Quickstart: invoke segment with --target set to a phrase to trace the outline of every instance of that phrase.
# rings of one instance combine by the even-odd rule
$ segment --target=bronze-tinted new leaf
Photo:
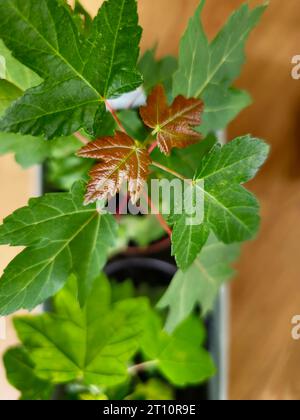
[[[123,182],[128,180],[128,188],[132,203],[136,203],[140,196],[145,182],[149,173],[149,166],[151,161],[147,150],[138,146],[133,139],[126,134],[121,132],[116,132],[115,137],[105,137],[89,143],[78,152],[78,156],[100,160],[100,162],[95,165],[90,172],[91,179],[88,185],[85,203],[88,204],[99,200],[106,199],[109,195],[114,196],[120,189]]]
[[[176,98],[171,106],[168,105],[167,98],[163,86],[157,85],[148,98],[147,105],[140,109],[140,113],[143,120],[146,125],[154,129],[154,133],[157,134],[158,145],[161,151],[166,154],[170,154],[172,148],[184,148],[199,141],[201,138],[200,134],[193,130],[193,127],[199,126],[201,122],[201,114],[203,110],[203,103],[201,100],[192,98],[188,99],[180,95]]]

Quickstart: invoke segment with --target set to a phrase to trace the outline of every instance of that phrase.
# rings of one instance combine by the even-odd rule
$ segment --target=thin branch
[[[153,361],[149,361],[134,365],[128,368],[128,374],[134,376],[132,375],[137,375],[138,373],[143,372],[147,370],[152,369],[156,367],[158,363],[158,361],[154,360]]]
[[[147,246],[142,247],[138,246],[131,246],[129,247],[124,251],[120,253],[127,256],[146,255],[151,255],[156,254],[162,251],[166,250],[170,247],[171,241],[170,237],[169,236],[167,237],[162,239],[158,242],[156,242]]]
[[[156,139],[156,141],[152,143],[148,150],[148,152],[150,155],[153,151],[158,145],[158,141]]]
[[[107,100],[106,99],[105,104],[108,110],[111,114],[114,119],[122,132],[125,132],[123,133],[127,134],[125,129],[117,115],[117,114],[113,108],[111,106]]]
[[[144,192],[143,194],[144,196],[147,200],[148,204],[151,208],[153,211],[155,216],[161,225],[162,227],[169,236],[171,239],[172,233],[172,231],[160,213],[148,195]]]
[[[89,143],[90,140],[84,136],[79,132],[75,132],[74,135],[77,139],[85,145],[88,143]]]
[[[163,170],[163,171],[172,175],[190,184],[192,184],[192,181],[188,179],[181,174],[177,173],[179,172],[174,171],[169,168],[165,166],[160,164],[160,163],[153,161],[152,161],[151,165],[159,169]]]
[[[143,194],[147,201],[148,205],[152,208],[155,213],[154,216],[155,216],[165,232],[169,235],[168,240],[169,242],[172,234],[172,232],[160,213],[150,198],[145,192],[144,194]],[[121,202],[118,213],[116,216],[117,219],[120,220],[124,210],[127,205],[128,201],[128,196],[124,196]]]

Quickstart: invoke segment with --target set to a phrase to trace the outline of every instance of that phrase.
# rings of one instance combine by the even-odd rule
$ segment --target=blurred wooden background
[[[300,13],[299,0],[271,0],[269,8],[260,26],[251,37],[247,50],[248,62],[237,85],[249,90],[255,102],[229,128],[229,138],[248,133],[265,139],[272,145],[272,153],[268,163],[250,187],[261,199],[263,220],[261,232],[257,240],[246,245],[238,267],[239,273],[232,287],[230,398],[235,399],[300,399],[300,343],[291,340],[291,318],[296,314],[300,314],[300,260],[299,256],[300,224],[300,138],[300,82],[291,78],[291,58],[300,52],[299,34],[300,30]],[[168,53],[177,54],[179,39],[199,0],[138,0],[142,25],[144,29],[142,48],[147,48],[159,41],[158,55]],[[17,166],[11,157],[2,157],[0,167],[0,193],[1,199],[0,218],[25,203],[32,190],[30,183],[32,173],[24,174]],[[210,35],[214,34],[232,10],[241,4],[243,0],[207,0],[204,16],[206,27]],[[3,368],[0,373],[0,399],[15,398],[16,394],[5,384]],[[15,251],[1,247],[0,270],[5,266]],[[83,0],[93,14],[103,0]],[[9,340],[0,343],[0,353],[9,342],[15,340],[13,333],[9,327]],[[254,5],[261,2],[249,1]]]

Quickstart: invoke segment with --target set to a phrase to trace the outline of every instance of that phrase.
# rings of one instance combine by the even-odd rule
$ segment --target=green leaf
[[[128,375],[127,364],[138,349],[138,340],[143,331],[145,315],[148,309],[147,301],[143,298],[126,300],[110,305],[110,288],[109,283],[103,275],[95,283],[84,307],[80,308],[77,297],[76,279],[72,276],[66,288],[59,293],[54,302],[54,313],[45,314],[40,316],[29,316],[17,318],[15,324],[19,337],[29,352],[35,364],[35,373],[41,378],[56,384],[74,381],[81,381],[84,385],[113,386],[125,381]]]
[[[29,90],[9,108],[0,122],[0,130],[5,131],[20,132],[24,134],[43,135],[48,138],[71,134],[81,128],[97,135],[105,116],[105,100],[135,89],[143,82],[136,68],[141,32],[138,21],[136,0],[109,0],[104,3],[93,23],[89,36],[86,40],[79,33],[70,8],[63,2],[56,0],[30,0],[23,2],[16,0],[3,0],[0,4],[0,13],[2,17],[0,25],[0,36],[12,51],[15,57],[45,80],[42,84]]]
[[[62,288],[71,272],[75,273],[80,279],[80,300],[83,302],[91,287],[93,281],[98,276],[106,261],[108,250],[113,244],[115,239],[117,226],[113,216],[109,214],[99,214],[94,205],[85,207],[82,205],[85,186],[82,182],[77,182],[70,193],[60,193],[48,194],[43,197],[30,200],[28,207],[21,208],[4,220],[4,224],[0,228],[0,244],[9,244],[13,246],[27,246],[7,267],[0,281],[0,314],[4,315],[14,312],[21,308],[32,309]]]
[[[133,298],[135,295],[135,287],[133,283],[130,279],[120,282],[113,280],[110,282],[111,286],[111,299],[112,303],[115,303],[126,299]]]
[[[164,231],[154,215],[147,215],[140,217],[135,216],[131,215],[123,215],[119,222],[119,226],[118,237],[114,247],[111,248],[110,257],[114,256],[127,250],[131,245],[140,247],[145,248],[153,242],[157,241],[165,236],[165,231]]]
[[[16,88],[22,92],[37,85],[43,81],[34,72],[14,58],[9,50],[0,38],[0,57],[2,65],[2,70],[0,73],[0,78],[5,80]]]
[[[0,133],[0,155],[12,152],[15,156],[16,161],[25,169],[33,165],[43,163],[48,157],[57,158],[58,149],[64,152],[68,149],[68,153],[73,155],[82,145],[74,136],[66,137],[62,137],[51,142],[47,142],[44,138],[23,135],[15,133]],[[40,83],[41,79],[34,73],[12,57],[10,52],[0,39],[0,57],[3,57],[4,69],[3,78],[6,80],[0,80],[0,113],[6,110],[13,101],[22,96],[25,90]],[[85,173],[87,168],[86,162],[80,161],[84,167]],[[59,156],[66,158],[66,154],[59,151]],[[77,176],[73,181],[69,188],[73,184],[74,180],[78,180]],[[60,174],[62,173],[62,169],[60,169]]]
[[[140,141],[144,141],[149,135],[149,133],[147,129],[141,120],[139,116],[138,111],[130,109],[127,110],[123,110],[118,113],[118,116],[123,126],[128,134],[133,138]]]
[[[0,55],[0,79],[4,79],[6,74],[6,64],[5,59],[4,57]]]
[[[140,61],[138,67],[143,76],[144,82],[143,86],[147,94],[157,85],[161,84],[165,87],[168,97],[171,92],[172,88],[172,77],[177,68],[177,62],[176,58],[171,56],[167,56],[161,59],[157,60],[155,56],[156,56],[156,47],[145,52]]]
[[[78,27],[81,32],[87,35],[89,35],[92,28],[92,25],[93,21],[90,15],[85,9],[82,5],[79,0],[75,0],[74,17],[75,22],[77,22]]]
[[[213,134],[209,134],[205,139],[200,142],[196,144],[183,149],[173,149],[170,155],[165,155],[160,152],[158,148],[157,148],[152,152],[151,157],[154,161],[159,163],[181,174],[187,178],[192,179],[195,173],[198,168],[201,161],[206,154],[210,152],[212,148],[217,144],[217,137]],[[166,173],[164,173],[164,177],[169,175]]]
[[[4,362],[7,378],[10,384],[20,391],[22,392],[20,400],[50,400],[55,388],[48,382],[37,377],[34,371],[34,364],[31,360],[28,354],[23,347],[17,347],[7,351],[4,356]]]
[[[90,400],[95,401],[102,401],[109,400],[109,399],[106,394],[96,395],[85,393],[83,394],[80,394],[80,400],[86,401]]]
[[[27,136],[23,136],[19,134],[9,133],[0,133],[0,155],[6,154],[11,152],[15,154],[15,159],[24,169],[29,167],[35,164],[39,164],[43,162],[49,155],[50,143],[41,138],[37,137]]]
[[[175,221],[172,233],[172,255],[175,256],[176,262],[179,268],[183,269],[187,269],[193,262],[200,251],[203,245],[206,243],[209,236],[209,228],[207,224],[203,223],[200,224],[190,225],[186,223],[186,216],[175,218]]]
[[[43,163],[48,157],[56,157],[57,153],[62,154],[61,150],[63,151],[68,150],[68,154],[74,154],[83,144],[73,136],[67,137],[61,137],[50,142],[40,137],[25,136],[13,133],[0,133],[0,155],[8,153],[14,153],[16,161],[25,169],[33,165]]]
[[[156,378],[152,378],[145,382],[141,382],[136,385],[134,392],[125,398],[125,400],[148,400],[153,401],[166,400],[164,401],[171,400],[175,400],[175,394],[173,389],[168,385],[160,380]]]
[[[51,187],[54,191],[58,190],[63,191],[69,191],[74,183],[79,180],[88,180],[87,174],[93,165],[93,161],[84,160],[78,157],[73,154],[69,154],[64,157],[59,157],[55,158],[53,157],[46,162],[46,169],[45,173],[46,177],[47,185]]]
[[[212,151],[202,159],[195,177],[196,184],[203,179],[209,189],[218,189],[231,186],[235,183],[238,184],[247,182],[254,178],[258,171],[265,161],[269,152],[269,146],[262,140],[248,136],[239,137],[230,142],[222,147],[217,144]]]
[[[18,133],[10,133],[0,132],[0,155],[10,153],[14,153],[16,162],[26,169],[34,165],[44,163],[47,159],[45,175],[47,179],[47,183],[55,190],[70,190],[75,181],[87,178],[87,174],[93,163],[92,161],[87,161],[77,157],[75,153],[82,147],[82,143],[74,136],[61,137],[48,141],[42,137],[35,137],[27,135],[23,135]],[[111,133],[107,124],[103,129],[107,130],[106,132]],[[0,82],[0,91],[1,89],[1,80]]]
[[[259,205],[255,197],[240,185],[245,183],[253,178],[268,156],[269,146],[260,140],[246,136],[236,139],[222,147],[218,144],[206,155],[202,159],[194,177],[193,181],[186,181],[185,196],[185,211],[180,214],[174,214],[168,222],[174,223],[172,239],[172,252],[176,259],[178,266],[183,270],[187,269],[194,260],[206,242],[210,231],[214,232],[218,239],[227,244],[246,241],[253,238],[257,232],[260,220],[259,213]],[[203,203],[203,214],[198,214],[198,220],[192,213],[193,206],[200,212]]]
[[[204,343],[205,335],[203,326],[197,318],[191,317],[183,322],[173,333],[172,335],[168,335],[165,331],[161,329],[161,323],[159,317],[152,313],[147,319],[146,329],[141,343],[143,352],[146,360],[151,362],[173,385],[180,386],[184,386],[201,383],[211,377],[215,371],[213,362],[207,351],[201,347]]]
[[[244,91],[232,88],[229,89],[221,85],[216,85],[210,87],[206,94],[206,102],[207,106],[205,106],[201,125],[198,129],[201,133],[205,135],[213,130],[220,130],[224,128],[245,108],[252,104],[252,100],[248,93]]]
[[[181,42],[179,58],[179,67],[173,78],[173,97],[181,94],[188,97],[201,98],[205,104],[205,110],[203,118],[203,126],[199,129],[204,135],[208,132],[223,128],[250,102],[249,96],[243,92],[230,89],[234,80],[238,77],[245,59],[244,47],[251,30],[257,25],[267,5],[261,5],[252,10],[245,4],[235,11],[226,24],[210,44],[200,21],[200,16],[206,0],[202,0],[190,22]]]
[[[17,87],[10,83],[5,80],[0,79],[0,115],[4,114],[3,113],[11,103],[19,97],[22,93]]]
[[[175,275],[168,289],[158,304],[158,308],[162,309],[169,308],[169,312],[165,329],[172,332],[176,327],[179,324],[190,315],[199,304],[204,316],[213,308],[215,300],[222,285],[231,279],[235,273],[230,264],[237,259],[239,254],[239,246],[235,244],[231,245],[225,245],[217,240],[212,234],[208,241],[197,258],[187,271],[179,270]]]
[[[73,136],[65,137],[61,137],[50,142],[48,142],[42,137],[27,136],[16,133],[0,133],[0,155],[11,152],[15,153],[16,160],[23,168],[27,168],[35,164],[43,163],[47,158],[51,158],[47,170],[48,182],[57,189],[65,190],[69,190],[75,181],[84,177],[84,176],[93,164],[78,158],[73,154],[83,145]],[[14,100],[22,96],[25,90],[40,83],[41,79],[34,73],[12,57],[10,52],[0,39],[0,58],[3,57],[4,69],[3,77],[7,80],[0,80],[0,114],[8,108]],[[101,127],[98,131],[99,135],[108,135],[114,133],[115,123],[108,112]]]
[[[158,222],[155,216],[150,215],[143,217],[139,217],[127,215],[122,217],[120,222],[121,228],[123,228],[125,232],[127,243],[134,241],[137,245],[141,247],[145,247],[164,236],[165,233],[161,226]]]

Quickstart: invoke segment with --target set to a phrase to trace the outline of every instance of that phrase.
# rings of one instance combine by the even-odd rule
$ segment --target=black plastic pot
[[[214,311],[208,318],[206,322],[208,337],[207,344],[207,348],[213,357],[217,367],[217,375],[209,382],[201,386],[182,389],[177,391],[176,396],[176,400],[221,400],[226,399],[226,370],[224,364],[224,359],[226,365],[226,360],[224,340],[226,333],[223,328],[226,330],[226,309],[224,305],[226,298],[224,290],[219,298]],[[162,259],[145,257],[119,257],[109,263],[105,270],[108,277],[121,282],[130,278],[138,288],[143,282],[156,288],[161,287],[165,288],[169,284],[177,269],[175,265]],[[170,253],[162,253],[168,255],[171,261]]]

